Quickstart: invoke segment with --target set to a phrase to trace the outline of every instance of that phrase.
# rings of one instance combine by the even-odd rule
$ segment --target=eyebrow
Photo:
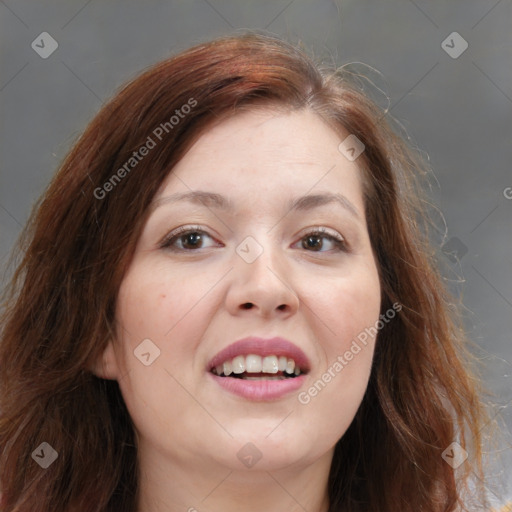
[[[209,208],[214,208],[226,210],[233,209],[233,205],[228,199],[221,195],[216,193],[201,191],[192,191],[184,193],[177,193],[157,199],[151,203],[150,209],[153,211],[161,206],[165,204],[171,204],[182,201],[187,201],[196,204],[205,206]]]
[[[233,203],[224,196],[216,193],[201,191],[192,191],[184,193],[177,193],[157,199],[151,203],[151,212],[163,205],[172,204],[177,202],[186,201],[211,208],[226,210],[234,210]],[[337,204],[357,219],[360,220],[360,216],[355,206],[349,201],[347,197],[339,193],[323,193],[319,194],[309,194],[292,200],[288,205],[288,211],[308,211],[315,208],[331,204]]]
[[[303,196],[294,200],[290,206],[290,210],[307,211],[322,206],[330,204],[338,204],[356,218],[360,220],[360,216],[355,206],[349,201],[347,197],[339,193],[322,193],[320,194],[312,194]]]

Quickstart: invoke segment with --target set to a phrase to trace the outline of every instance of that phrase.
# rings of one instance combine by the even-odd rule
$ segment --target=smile
[[[269,400],[279,398],[301,387],[309,370],[309,361],[302,350],[290,342],[281,338],[274,338],[267,340],[259,338],[245,338],[229,346],[216,355],[208,365],[208,372],[220,386],[234,394],[253,400]]]

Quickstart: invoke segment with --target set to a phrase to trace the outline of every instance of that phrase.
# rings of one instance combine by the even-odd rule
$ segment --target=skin
[[[307,404],[299,402],[297,393],[307,391],[348,349],[358,334],[378,320],[380,309],[380,284],[364,215],[361,173],[356,161],[350,162],[337,148],[342,139],[313,112],[278,113],[258,110],[239,114],[205,132],[171,172],[160,189],[119,292],[117,310],[118,336],[109,343],[96,373],[118,381],[137,432],[141,473],[139,510],[144,512],[205,511],[328,511],[327,481],[335,444],[349,426],[361,402],[368,382],[375,340],[370,337],[367,345]],[[206,371],[207,362],[224,347],[248,335],[264,337],[283,336],[300,347],[310,359],[311,369],[301,390],[272,401],[255,402],[229,393],[218,385]],[[342,193],[354,208],[354,213],[334,202],[302,211],[290,211],[289,202],[306,194]],[[232,204],[232,210],[222,210],[210,204],[162,200],[172,194],[199,190],[224,195]],[[183,235],[173,241],[175,250],[160,247],[163,239],[181,225],[204,230],[200,241]],[[263,254],[249,264],[234,250],[249,235],[263,248]],[[133,353],[142,340],[150,338],[161,354],[147,367]],[[236,453],[250,441],[263,456],[251,469],[243,466]],[[342,250],[328,237],[320,235],[310,243],[305,235],[319,227],[344,238],[347,250]]]

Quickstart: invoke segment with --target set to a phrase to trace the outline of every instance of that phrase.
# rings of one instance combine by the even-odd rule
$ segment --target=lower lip
[[[216,383],[228,391],[234,394],[253,401],[268,401],[278,399],[299,389],[304,383],[306,378],[305,375],[300,375],[294,378],[289,378],[281,380],[245,380],[236,378],[222,377],[209,373]]]

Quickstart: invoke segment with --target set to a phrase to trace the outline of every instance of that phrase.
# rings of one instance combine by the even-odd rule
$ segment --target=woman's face
[[[237,115],[206,132],[174,168],[155,197],[133,259],[121,285],[117,304],[118,336],[104,354],[107,376],[117,379],[139,437],[141,451],[154,452],[177,464],[245,470],[250,467],[273,470],[331,460],[334,444],[344,434],[359,407],[368,382],[375,340],[368,335],[364,344],[356,339],[379,320],[380,285],[365,220],[360,169],[337,149],[342,140],[317,115],[306,111],[284,114],[255,111]]]

